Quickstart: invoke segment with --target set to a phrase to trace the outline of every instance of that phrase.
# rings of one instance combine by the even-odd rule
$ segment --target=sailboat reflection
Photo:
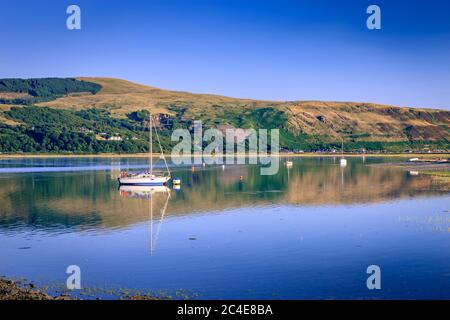
[[[156,247],[159,236],[161,229],[162,224],[164,219],[171,193],[170,192],[171,190],[166,186],[149,186],[127,185],[122,185],[119,189],[121,196],[128,198],[149,199],[150,231],[150,254],[152,255]],[[165,193],[166,197],[164,204],[160,209],[160,217],[158,223],[155,236],[153,236],[154,227],[153,226],[154,215],[153,210],[153,200],[155,196],[164,195]]]
[[[151,199],[151,195],[155,193],[170,193],[170,189],[166,186],[149,186],[129,185],[122,185],[119,187],[120,195],[127,198],[130,198]]]

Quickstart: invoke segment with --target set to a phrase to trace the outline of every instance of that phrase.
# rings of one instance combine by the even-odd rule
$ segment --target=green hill
[[[359,150],[401,152],[408,150],[420,151],[433,150],[448,151],[450,134],[450,112],[442,110],[397,107],[367,103],[304,101],[266,101],[247,99],[240,99],[208,94],[197,94],[166,90],[111,78],[45,78],[41,79],[0,79],[0,152],[6,153],[27,152],[65,152],[82,153],[115,152],[133,153],[146,151],[148,134],[145,130],[143,121],[149,109],[159,120],[163,143],[167,149],[171,147],[170,136],[173,128],[183,127],[192,129],[193,120],[202,120],[205,127],[231,128],[280,128],[280,144],[284,149],[311,151],[338,149],[343,138],[346,151],[355,151]]]
[[[0,79],[0,95],[4,94],[0,101],[3,104],[11,103],[20,104],[29,104],[41,101],[48,101],[73,93],[89,93],[94,94],[101,90],[101,86],[98,84],[85,81],[81,81],[71,78],[44,78],[40,79]]]

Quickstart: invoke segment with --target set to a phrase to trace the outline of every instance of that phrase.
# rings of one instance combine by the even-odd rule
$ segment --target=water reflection
[[[280,165],[280,172],[274,176],[261,176],[259,166],[199,166],[192,170],[190,166],[173,168],[173,176],[181,178],[181,187],[148,187],[118,186],[117,179],[120,169],[130,165],[146,167],[145,159],[95,160],[49,160],[48,165],[56,167],[92,166],[94,170],[45,172],[46,160],[21,161],[22,166],[43,166],[42,172],[0,173],[0,233],[1,275],[41,280],[44,285],[54,282],[64,285],[66,281],[65,271],[68,265],[77,263],[83,270],[83,283],[88,287],[110,287],[176,291],[182,288],[199,294],[200,298],[221,299],[378,298],[448,298],[450,264],[448,234],[448,189],[442,189],[428,176],[371,164],[385,159],[349,158],[347,166],[342,168],[337,158],[293,159],[293,166]],[[373,292],[366,289],[366,267],[372,264],[380,265],[386,271],[383,276],[384,290]],[[97,170],[101,165],[110,168]],[[14,167],[9,161],[5,166]]]
[[[280,165],[279,174],[272,176],[260,176],[260,167],[255,165],[217,166],[198,167],[193,173],[189,168],[173,168],[174,174],[182,180],[183,187],[179,190],[173,190],[168,205],[168,216],[187,215],[202,212],[212,212],[235,208],[284,204],[299,206],[313,206],[383,202],[401,198],[447,194],[435,186],[431,177],[411,174],[397,169],[379,166],[368,166],[359,159],[349,159],[347,167],[341,167],[338,160],[331,158],[293,159],[293,166]],[[109,162],[114,165],[108,170],[69,172],[54,172],[12,173],[0,175],[0,227],[5,229],[18,228],[38,228],[55,231],[71,228],[84,230],[95,227],[116,228],[148,220],[148,214],[141,209],[147,207],[148,199],[153,198],[155,207],[164,206],[165,197],[151,197],[152,194],[169,193],[168,187],[121,187],[118,192],[117,175],[121,167],[146,165],[145,159],[131,161],[122,159]],[[105,159],[97,161],[89,160],[89,164],[106,166]],[[54,163],[53,158],[50,162],[59,167],[62,163]],[[83,161],[79,166],[87,166]],[[41,158],[40,165],[45,164]],[[74,163],[65,162],[68,166]]]
[[[159,236],[161,229],[162,224],[166,213],[168,203],[171,195],[170,190],[167,186],[142,186],[122,185],[119,187],[120,195],[128,199],[145,199],[149,202],[148,209],[148,214],[150,222],[150,254],[152,255],[156,247]],[[157,227],[155,235],[153,226],[154,222],[154,199],[156,203],[156,212],[159,217],[157,223]],[[163,205],[161,207],[161,200],[163,201]],[[142,209],[145,211],[145,208]],[[161,195],[161,197],[157,197]]]
[[[153,199],[152,195],[156,194],[157,193],[169,193],[170,195],[170,189],[166,186],[146,186],[122,185],[119,187],[120,195],[123,197],[128,198],[151,199]]]

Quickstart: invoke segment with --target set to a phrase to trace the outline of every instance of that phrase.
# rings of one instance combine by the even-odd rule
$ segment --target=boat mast
[[[161,154],[160,158],[162,157],[163,160],[168,174],[170,177],[171,173],[166,160],[164,154],[164,153],[159,136],[158,131],[155,125],[155,132],[159,146]]]
[[[153,165],[152,154],[152,119],[151,112],[148,113],[150,113],[149,118],[149,130],[150,148],[149,152],[150,154],[150,174],[152,174]]]

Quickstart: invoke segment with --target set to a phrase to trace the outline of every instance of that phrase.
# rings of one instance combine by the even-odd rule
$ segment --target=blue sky
[[[95,76],[117,77],[162,88],[241,97],[278,100],[317,100],[374,102],[405,106],[429,107],[450,109],[450,2],[445,0],[411,1],[401,0],[379,1],[323,1],[205,0],[201,1],[173,0],[146,1],[86,0],[33,0],[0,0],[0,26],[2,33],[0,56],[0,77]],[[82,30],[69,31],[66,27],[66,7],[75,3],[81,7]],[[380,5],[382,17],[382,30],[371,30],[366,29],[366,7],[371,4]]]

